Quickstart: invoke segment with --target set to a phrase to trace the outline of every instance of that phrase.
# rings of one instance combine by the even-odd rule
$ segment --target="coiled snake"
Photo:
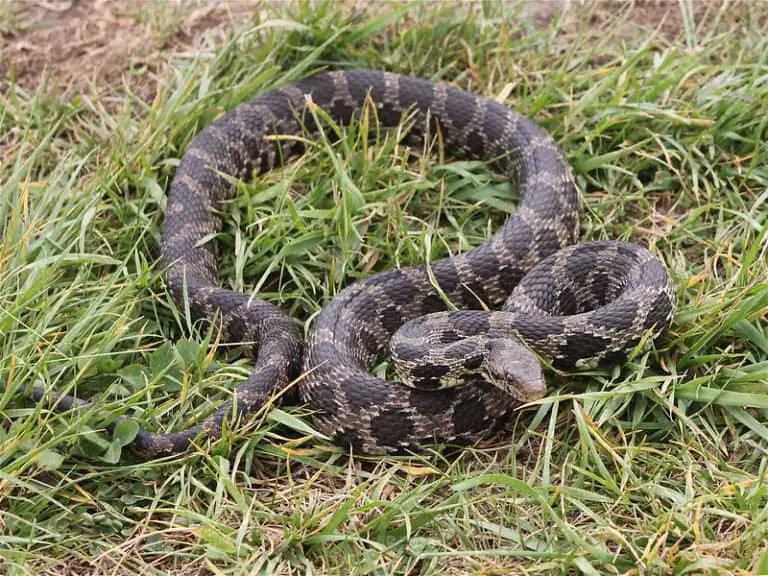
[[[197,136],[182,158],[169,192],[163,228],[162,257],[169,292],[181,308],[187,300],[193,317],[216,319],[227,342],[258,342],[254,371],[233,397],[239,416],[247,417],[299,376],[299,396],[314,412],[315,426],[336,442],[370,454],[402,452],[435,442],[469,443],[493,433],[519,403],[542,397],[546,390],[540,359],[566,370],[595,366],[599,361],[620,358],[650,334],[653,338],[669,327],[675,307],[673,285],[664,265],[643,247],[623,242],[576,242],[579,229],[579,201],[570,170],[555,142],[531,121],[500,103],[439,83],[379,71],[353,70],[319,74],[258,96],[217,119]],[[232,190],[224,175],[245,178],[255,171],[264,172],[305,150],[300,138],[267,138],[274,135],[297,136],[318,130],[313,115],[307,113],[307,97],[340,124],[350,123],[370,98],[382,126],[395,126],[412,112],[410,137],[420,138],[440,132],[447,152],[458,158],[483,160],[518,184],[521,199],[515,214],[487,241],[471,251],[424,265],[386,271],[353,283],[333,298],[313,322],[305,348],[300,327],[273,305],[217,286],[216,249],[210,238],[222,229],[217,212]],[[198,434],[218,435],[224,418],[232,415],[233,402],[227,402],[215,415],[189,430],[164,435],[140,431],[132,446],[140,456],[151,458],[183,451]],[[372,377],[367,371],[389,348],[403,384]],[[88,404],[68,396],[55,396],[57,411]],[[40,400],[45,392],[34,388],[33,397]],[[461,310],[446,311],[448,301]]]

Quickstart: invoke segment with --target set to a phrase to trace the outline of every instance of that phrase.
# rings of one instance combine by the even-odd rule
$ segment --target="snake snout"
[[[536,355],[532,352],[517,339],[498,339],[492,341],[489,347],[487,366],[491,379],[500,387],[520,402],[528,402],[541,398],[546,394],[547,388],[542,366]]]

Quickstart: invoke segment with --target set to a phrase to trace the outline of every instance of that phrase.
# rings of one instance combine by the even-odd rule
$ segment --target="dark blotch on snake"
[[[460,435],[477,428],[481,427],[486,417],[486,409],[485,404],[480,397],[472,397],[461,404],[456,406],[453,416],[453,425],[455,434]]]
[[[388,333],[392,334],[404,323],[403,320],[400,309],[397,305],[390,304],[381,309],[379,316],[380,321],[383,327]]]
[[[446,413],[452,406],[455,396],[455,389],[448,389],[438,394],[434,394],[427,391],[412,389],[408,398],[408,403],[413,406],[416,411],[426,416],[430,416],[434,417]]]
[[[475,370],[479,369],[482,365],[484,361],[484,355],[477,355],[471,356],[467,358],[463,361],[463,367],[468,370]]]
[[[391,439],[390,443],[395,446],[407,441],[415,431],[412,423],[408,420],[403,419],[400,409],[388,409],[384,408],[375,416],[371,418],[371,432],[375,437],[384,434]]]
[[[424,345],[405,343],[398,343],[395,347],[392,352],[398,356],[411,359],[420,359],[428,354],[428,348]]]
[[[446,304],[439,295],[435,294],[431,294],[425,297],[422,301],[422,305],[420,313],[424,315],[436,312],[444,311],[446,308]]]
[[[458,331],[454,330],[447,330],[442,332],[438,336],[438,342],[441,344],[451,344],[460,341],[462,338]]]
[[[435,389],[440,387],[440,383],[439,379],[446,375],[450,370],[449,366],[429,364],[423,364],[412,368],[411,373],[414,378],[427,383],[426,387],[432,388],[434,385],[428,382],[433,379],[438,383],[434,387]]]
[[[456,289],[458,285],[458,275],[454,263],[449,260],[444,260],[433,264],[433,272],[435,280],[439,289],[446,293],[453,293]]]

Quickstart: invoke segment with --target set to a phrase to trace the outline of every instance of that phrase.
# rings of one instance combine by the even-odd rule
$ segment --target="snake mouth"
[[[486,365],[489,380],[517,401],[524,403],[540,399],[547,394],[547,386],[541,363],[536,355],[519,340],[515,338],[491,340],[488,350]]]
[[[546,382],[543,378],[535,380],[530,380],[523,382],[517,382],[513,385],[507,385],[509,393],[519,402],[524,403],[532,402],[540,399],[546,396],[547,390]]]
[[[525,362],[519,363],[511,360],[505,367],[507,371],[502,377],[490,370],[484,374],[484,379],[508,395],[516,402],[523,404],[538,400],[546,396],[548,390],[546,381],[540,367]]]

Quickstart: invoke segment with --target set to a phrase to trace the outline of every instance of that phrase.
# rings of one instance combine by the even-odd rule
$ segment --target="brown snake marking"
[[[354,70],[320,74],[258,96],[217,119],[196,137],[182,159],[170,189],[163,228],[162,257],[167,287],[179,307],[187,297],[193,317],[211,319],[219,312],[223,337],[230,343],[257,341],[255,367],[247,380],[214,415],[191,429],[162,435],[140,430],[131,448],[145,459],[183,452],[197,436],[217,437],[234,404],[241,419],[250,416],[301,374],[298,389],[302,401],[315,411],[314,424],[338,443],[372,454],[403,452],[434,442],[471,443],[492,433],[520,402],[542,397],[546,388],[537,354],[561,369],[579,369],[623,357],[650,330],[656,336],[670,325],[675,306],[671,280],[662,263],[642,247],[620,242],[576,242],[579,229],[579,201],[571,172],[556,143],[530,120],[497,102],[442,84],[378,71]],[[326,305],[311,327],[305,348],[300,327],[272,304],[218,287],[215,243],[203,239],[222,230],[217,212],[232,189],[219,172],[241,178],[269,170],[304,151],[300,140],[266,140],[269,135],[299,135],[318,129],[305,107],[307,95],[341,124],[348,124],[371,96],[382,126],[397,126],[407,112],[414,112],[411,137],[441,132],[447,153],[459,158],[483,160],[516,182],[521,196],[517,211],[489,240],[469,252],[429,264],[440,290],[461,310],[435,315],[446,308],[424,265],[389,270],[350,285]],[[390,347],[399,375],[410,384],[380,380],[367,373]],[[90,403],[54,394],[58,412]],[[46,392],[35,387],[31,397],[40,401]],[[480,302],[501,312],[479,311]]]

